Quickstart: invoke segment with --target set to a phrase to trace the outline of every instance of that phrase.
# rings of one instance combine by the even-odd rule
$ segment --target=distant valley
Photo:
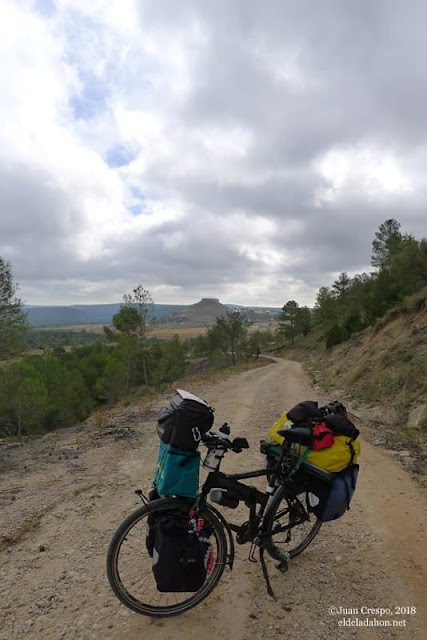
[[[255,323],[264,323],[274,320],[280,309],[273,307],[260,307],[236,305],[222,305],[217,298],[205,298],[192,305],[153,304],[152,318],[163,324],[175,325],[184,327],[199,326],[207,326],[214,323],[217,317],[224,315],[228,309],[238,308],[247,309],[250,317]],[[121,303],[106,304],[58,306],[25,306],[24,310],[27,314],[28,321],[31,327],[60,327],[90,325],[108,325],[112,323],[113,316],[117,313],[122,305]]]

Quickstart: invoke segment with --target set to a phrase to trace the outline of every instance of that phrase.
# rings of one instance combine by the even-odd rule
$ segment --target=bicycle
[[[277,432],[284,437],[284,442],[276,453],[272,464],[257,470],[234,474],[223,473],[219,469],[224,453],[229,450],[238,453],[249,446],[245,438],[228,439],[229,427],[225,423],[217,433],[210,432],[204,442],[208,450],[205,462],[211,452],[219,452],[216,468],[212,467],[195,500],[181,497],[159,497],[151,501],[140,490],[136,491],[144,504],[126,518],[113,535],[107,554],[107,573],[111,588],[120,601],[133,611],[145,615],[159,617],[178,615],[198,605],[210,594],[220,581],[226,566],[233,569],[235,548],[232,532],[236,533],[236,542],[240,544],[251,543],[249,559],[256,562],[254,554],[257,548],[268,592],[274,598],[264,557],[265,551],[275,560],[280,571],[286,571],[289,559],[298,555],[311,543],[321,527],[321,521],[308,512],[304,498],[310,474],[321,475],[326,482],[330,474],[304,461],[304,456],[298,456],[294,450],[294,443],[305,444],[311,431],[303,426]],[[196,593],[160,593],[157,589],[152,570],[153,560],[146,546],[149,516],[162,513],[197,514],[209,529],[214,561],[201,588]],[[219,510],[207,501],[210,493],[211,500],[226,507],[234,508],[243,501],[249,510],[248,519],[241,525],[230,523]],[[268,481],[266,490],[262,491],[241,481],[266,476]]]

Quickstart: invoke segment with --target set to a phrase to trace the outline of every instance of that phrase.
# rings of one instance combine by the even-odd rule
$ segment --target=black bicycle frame
[[[240,480],[264,476],[268,473],[267,469],[254,470],[256,471],[234,474],[226,474],[220,471],[210,472],[203,486],[201,494],[202,499],[206,500],[210,489],[224,489],[231,495],[244,503],[249,509],[249,521],[241,526],[227,521],[227,529],[241,534],[246,525],[249,534],[249,538],[245,537],[244,542],[248,542],[257,535],[259,523],[261,519],[270,496],[270,494],[261,491],[254,487],[243,484]],[[257,514],[257,505],[261,505]]]
[[[249,530],[253,536],[257,535],[259,523],[265,512],[266,507],[272,493],[258,490],[239,481],[264,476],[269,476],[269,485],[274,487],[280,484],[286,484],[291,478],[293,474],[297,469],[298,465],[292,466],[286,478],[283,477],[282,464],[289,451],[289,445],[284,443],[279,458],[273,468],[264,468],[252,471],[234,474],[229,474],[219,471],[210,472],[202,488],[200,497],[205,502],[211,489],[224,489],[232,496],[245,503],[249,510]],[[230,528],[236,532],[241,531],[242,527],[231,523],[227,523]],[[257,505],[261,506],[257,513]]]
[[[211,489],[217,488],[226,490],[241,501],[243,501],[249,508],[254,507],[259,503],[264,509],[270,495],[253,487],[243,484],[239,480],[265,476],[270,472],[266,469],[261,469],[255,471],[236,474],[226,474],[219,471],[211,472],[208,476],[203,486],[202,494],[207,495]]]

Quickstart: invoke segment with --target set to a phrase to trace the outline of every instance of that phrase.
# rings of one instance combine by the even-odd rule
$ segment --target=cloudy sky
[[[0,255],[10,263],[23,300],[30,305],[116,302],[139,283],[150,290],[157,303],[193,303],[203,296],[219,297],[225,303],[280,306],[290,299],[312,306],[319,287],[330,285],[341,270],[353,274],[370,270],[371,242],[379,225],[392,216],[401,222],[402,230],[422,238],[427,229],[427,4],[422,0],[214,0],[0,0]]]

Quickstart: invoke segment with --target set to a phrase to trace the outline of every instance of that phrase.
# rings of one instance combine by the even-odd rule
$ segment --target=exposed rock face
[[[227,313],[227,307],[220,303],[219,299],[215,298],[203,298],[198,302],[189,306],[184,310],[173,315],[173,317],[176,321],[185,326],[207,326],[213,324],[218,317],[224,317]]]
[[[408,427],[415,427],[423,430],[427,430],[427,404],[421,404],[410,412],[408,419]]]

